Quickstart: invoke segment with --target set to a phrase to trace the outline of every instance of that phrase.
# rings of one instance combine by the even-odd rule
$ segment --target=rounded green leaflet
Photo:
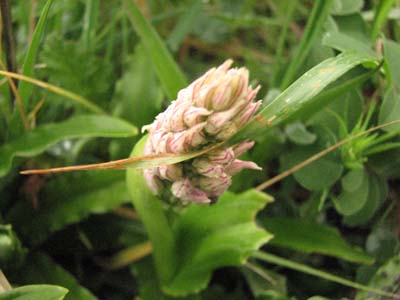
[[[369,186],[369,175],[364,169],[360,174],[360,170],[351,170],[342,180],[342,191],[338,196],[333,198],[333,202],[337,211],[341,214],[345,216],[353,215],[354,214],[363,208],[366,203],[368,198]],[[356,187],[352,188],[353,187],[352,182],[354,182]],[[346,190],[345,187],[350,188],[350,190]],[[361,182],[361,184],[358,183]]]
[[[330,187],[339,179],[342,173],[343,166],[330,155],[329,156],[325,156],[313,162],[307,166],[294,173],[295,179],[304,187],[310,190],[322,190]],[[297,147],[292,151],[282,156],[283,168],[287,169],[307,159],[318,152],[318,148],[314,146],[309,146],[305,147]]]
[[[355,214],[344,217],[344,223],[348,226],[357,226],[362,225],[369,221],[374,215],[380,206],[381,206],[382,202],[386,197],[388,190],[387,186],[386,181],[380,178],[375,174],[371,174],[369,182],[369,190],[367,200],[364,206],[358,211]]]
[[[317,136],[313,133],[307,130],[303,123],[299,122],[294,122],[290,124],[288,124],[285,128],[285,132],[289,139],[293,142],[300,145],[306,145],[311,144],[316,140]]]

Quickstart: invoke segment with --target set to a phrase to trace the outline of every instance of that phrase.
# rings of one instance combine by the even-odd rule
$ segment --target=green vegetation
[[[2,0],[0,4],[1,13],[0,76],[0,300],[181,299],[212,300],[217,299],[298,300],[355,299],[400,299],[400,2],[396,0],[261,0],[106,1],[96,0]],[[263,167],[262,171],[246,170],[234,176],[232,186],[213,205],[171,206],[150,192],[141,169],[191,160],[222,145],[218,144],[188,153],[142,158],[146,137],[139,129],[148,124],[177,97],[177,92],[209,69],[230,58],[249,70],[251,86],[262,85],[257,98],[264,100],[257,116],[224,143],[227,147],[249,139],[257,142],[242,158]],[[46,171],[27,175],[19,174],[23,170],[58,168],[84,164],[81,171],[55,174]]]

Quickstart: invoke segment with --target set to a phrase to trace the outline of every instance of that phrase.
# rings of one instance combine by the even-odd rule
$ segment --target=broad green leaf
[[[361,41],[346,34],[338,32],[327,32],[324,36],[322,41],[324,45],[333,48],[342,52],[347,51],[355,51],[373,56],[377,56],[375,52],[371,49],[369,45]]]
[[[368,25],[359,12],[354,14],[337,17],[335,19],[339,32],[345,34],[350,37],[362,42],[367,45],[371,43],[370,39],[368,35]]]
[[[41,41],[43,37],[47,20],[48,13],[53,2],[53,0],[48,0],[44,6],[32,37],[32,39],[25,56],[21,74],[30,77],[34,74],[34,66]],[[29,100],[33,87],[30,83],[23,81],[19,83],[18,92],[20,96],[23,106],[28,114]],[[19,112],[16,106],[13,114],[12,129],[11,134],[15,137],[19,136],[22,131],[22,120]]]
[[[19,268],[23,262],[25,258],[26,252],[17,236],[12,229],[12,225],[4,225],[0,224],[0,269],[6,270],[10,268],[13,269]]]
[[[310,190],[322,190],[331,187],[340,177],[343,171],[343,165],[336,160],[332,155],[326,155],[308,165],[294,173],[295,179],[304,187]],[[297,147],[281,156],[282,165],[285,170],[302,162],[320,151],[319,147],[311,146],[301,147]]]
[[[364,1],[362,0],[335,0],[331,13],[335,15],[347,15],[355,13],[360,11],[364,5]]]
[[[31,245],[37,245],[44,241],[50,234],[61,229],[70,224],[76,223],[86,218],[91,214],[103,214],[129,201],[129,197],[125,185],[122,171],[107,171],[109,172],[91,173],[74,173],[69,177],[63,176],[46,184],[46,188],[41,193],[40,197],[41,201],[37,210],[32,209],[31,205],[27,202],[19,202],[14,206],[6,217],[14,226],[16,230],[23,238],[25,242]]]
[[[381,106],[379,112],[379,124],[383,124],[389,122],[397,120],[400,118],[400,94],[396,92],[395,88],[391,86],[386,92]],[[385,131],[400,131],[400,124],[393,124],[382,129]]]
[[[43,125],[38,127],[15,140],[0,147],[0,176],[5,176],[11,167],[13,158],[17,156],[20,157],[31,157],[39,154],[58,142],[66,139],[88,137],[129,137],[137,135],[138,129],[127,122],[117,118],[106,116],[91,115],[73,117],[63,122]]]
[[[225,266],[238,266],[244,263],[250,255],[271,238],[270,234],[258,227],[255,223],[255,214],[267,204],[272,201],[271,197],[263,193],[252,190],[239,194],[227,192],[214,205],[208,206],[191,205],[174,223],[174,234],[176,241],[177,260],[176,264],[177,268],[173,279],[163,287],[166,292],[173,295],[184,295],[197,292],[206,287],[213,271],[217,268]]]
[[[342,178],[342,192],[338,196],[333,198],[333,200],[336,210],[341,214],[345,216],[353,215],[354,214],[362,209],[366,203],[368,198],[370,177],[368,173],[364,170],[353,170],[348,173]],[[350,187],[352,188],[346,191],[345,187]],[[359,183],[356,186],[355,183]]]
[[[380,289],[394,294],[400,297],[400,284],[399,280],[400,272],[400,254],[397,254],[381,267],[373,277],[369,283],[369,287]],[[356,295],[355,300],[383,300],[389,298],[383,297],[378,297],[372,293],[367,291],[359,291]]]
[[[306,145],[311,144],[315,141],[317,137],[315,134],[308,131],[307,130],[303,123],[299,122],[295,122],[288,124],[285,128],[285,132],[289,139],[296,144],[302,145]]]
[[[186,86],[187,84],[185,77],[174,60],[156,31],[144,17],[133,0],[124,0],[123,2],[126,12],[136,31],[140,37],[143,44],[150,57],[163,87],[168,98],[172,100],[176,98],[178,91]]]
[[[69,293],[66,295],[65,300],[94,300],[98,298],[88,290],[79,284],[75,278],[67,271],[57,264],[48,256],[43,253],[36,253],[28,256],[27,263],[24,265],[23,270],[19,276],[19,282],[23,282],[25,284],[52,284],[62,286],[68,289]]]
[[[28,285],[13,289],[9,291],[0,293],[0,300],[62,300],[68,292],[68,290],[62,287],[51,285]]]
[[[301,65],[303,64],[316,38],[320,32],[325,21],[330,11],[334,1],[332,0],[316,0],[313,5],[314,5],[310,16],[308,19],[304,33],[299,45],[295,52],[285,73],[281,83],[281,89],[287,88],[291,83],[297,74]]]
[[[325,60],[304,74],[300,78],[284,91],[273,101],[263,108],[259,114],[236,134],[231,138],[230,142],[235,143],[243,139],[247,139],[263,133],[266,129],[279,124],[299,110],[307,106],[315,96],[321,92],[324,88],[354,67],[360,64],[368,62],[376,62],[375,58],[365,54],[350,52],[345,52],[335,57]]]
[[[380,178],[376,175],[372,174],[369,181],[368,196],[366,204],[362,207],[363,208],[355,213],[355,214],[344,217],[344,223],[348,226],[357,226],[362,225],[369,221],[374,215],[382,203],[382,201],[386,198],[387,194],[387,185],[386,181]]]
[[[392,85],[395,89],[398,95],[400,92],[400,63],[398,57],[399,59],[400,53],[400,44],[390,40],[386,39],[384,39],[384,54],[385,60],[387,64],[389,72],[387,75],[388,80]]]
[[[341,236],[336,228],[326,225],[313,222],[308,220],[288,218],[266,218],[261,221],[263,225],[274,237],[270,242],[271,245],[287,248],[307,253],[318,253],[336,257],[349,261],[359,263],[364,263],[368,264],[373,262],[373,258],[360,249],[347,243]]]

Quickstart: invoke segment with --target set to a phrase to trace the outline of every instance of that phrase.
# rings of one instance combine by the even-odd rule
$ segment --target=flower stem
[[[170,281],[175,271],[175,241],[171,226],[168,221],[160,200],[151,193],[143,177],[143,170],[131,169],[127,169],[127,184],[135,209],[139,215],[145,227],[152,245],[154,261],[161,285],[164,285]],[[147,137],[143,137],[136,145],[130,156],[142,155],[145,142]]]

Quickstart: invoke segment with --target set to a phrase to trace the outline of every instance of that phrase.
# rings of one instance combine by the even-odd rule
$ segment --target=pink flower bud
[[[228,189],[232,182],[231,180],[231,176],[228,175],[224,173],[220,176],[216,178],[204,177],[200,177],[195,179],[195,181],[201,190],[205,191],[207,195],[211,198],[214,198],[219,196]]]
[[[178,92],[178,96],[164,112],[159,114],[153,123],[144,127],[149,133],[149,137],[146,143],[144,153],[149,154],[178,153],[182,154],[201,149],[201,147],[220,141],[225,141],[232,136],[241,128],[248,123],[262,103],[253,101],[260,87],[252,88],[249,84],[249,71],[244,68],[231,68],[232,60],[228,60],[218,67],[211,69],[187,87]],[[211,200],[215,200],[228,189],[232,181],[231,176],[243,169],[260,169],[255,163],[238,160],[237,157],[252,147],[254,143],[246,141],[232,147],[216,150],[192,160],[187,161],[174,165],[164,166],[144,171],[145,178],[154,193],[160,193],[162,188],[171,187],[172,194],[183,202],[209,203]],[[172,184],[162,184],[172,182]]]
[[[233,147],[234,156],[238,157],[242,155],[244,153],[250,149],[254,146],[254,142],[252,141],[246,141],[238,144]]]
[[[163,185],[159,177],[154,174],[154,170],[152,169],[145,169],[144,172],[144,177],[152,193],[157,194],[162,190],[163,186]]]
[[[200,158],[194,160],[192,165],[197,173],[204,176],[214,178],[221,176],[224,172],[224,170],[223,165],[213,162],[205,158]]]
[[[230,165],[225,168],[225,172],[230,175],[234,175],[241,171],[241,170],[246,169],[261,170],[263,169],[256,164],[256,163],[249,161],[244,161],[236,159],[237,160],[233,161]]]
[[[210,203],[211,201],[208,197],[206,193],[200,189],[193,186],[191,182],[187,177],[186,179],[177,181],[173,183],[171,189],[172,193],[174,196],[182,201],[187,202],[206,203]]]
[[[178,164],[174,164],[176,165],[165,165],[158,167],[156,172],[155,172],[161,179],[165,179],[171,181],[181,180],[183,172],[182,170],[182,166]]]

